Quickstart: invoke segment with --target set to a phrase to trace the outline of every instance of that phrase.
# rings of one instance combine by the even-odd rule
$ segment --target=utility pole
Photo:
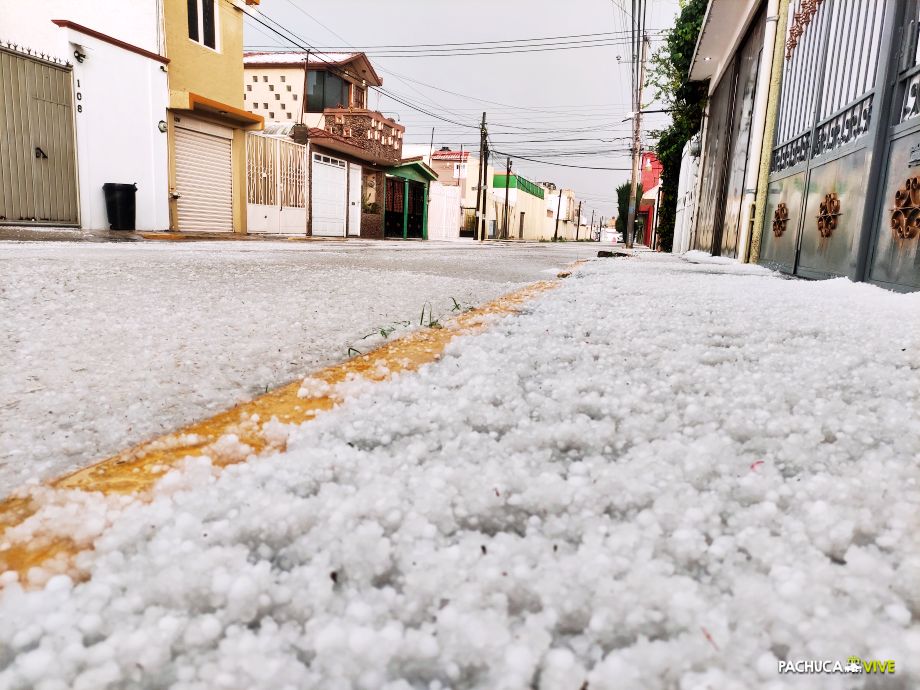
[[[561,187],[558,191],[558,199],[556,216],[553,240],[554,242],[558,241],[558,235],[559,219],[561,208],[561,204],[562,192]]]
[[[432,164],[433,146],[435,130],[434,126],[432,128],[430,146],[428,161],[429,166]]]
[[[580,225],[581,217],[582,202],[580,200],[579,203],[576,219],[576,227],[575,240],[578,241]]]
[[[595,211],[596,210],[592,209],[592,214],[590,224],[590,230],[591,236],[593,239],[593,231],[594,223]]]
[[[488,160],[489,156],[486,120],[486,112],[483,111],[481,127],[481,144],[480,149],[481,153],[482,175],[481,193],[482,197],[480,221],[480,242],[485,241],[487,232],[487,206],[488,198],[487,194],[488,182]]]
[[[476,240],[480,225],[481,199],[484,173],[483,175],[484,148],[483,146],[484,138],[483,133],[484,129],[481,125],[481,131],[478,174],[476,207],[474,232],[473,239]],[[483,122],[485,122],[485,111],[483,114]]]
[[[642,98],[648,42],[647,36],[643,36],[636,98],[636,108],[633,115],[633,159],[627,221],[625,242],[627,248],[632,248],[636,213],[637,209],[636,199],[638,188],[641,149],[641,118]]]
[[[510,157],[507,157],[506,166],[506,176],[504,210],[504,219],[502,231],[502,239],[508,239],[509,224],[508,222],[509,206],[509,191],[511,180],[511,169],[512,165]]]

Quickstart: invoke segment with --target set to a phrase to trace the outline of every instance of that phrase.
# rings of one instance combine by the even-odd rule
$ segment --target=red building
[[[663,166],[654,152],[643,152],[641,157],[640,170],[643,193],[636,217],[642,224],[642,230],[641,234],[637,231],[636,239],[645,245],[653,248],[654,234],[658,199]]]

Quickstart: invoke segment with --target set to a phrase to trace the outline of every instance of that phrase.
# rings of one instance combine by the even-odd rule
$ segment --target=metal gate
[[[79,225],[72,102],[72,74],[70,68],[53,62],[19,54],[0,46],[0,140],[3,150],[0,160],[0,224]]]
[[[883,162],[879,185],[870,180],[869,189],[881,189],[876,203],[875,234],[870,245],[867,279],[888,288],[899,290],[920,290],[920,42],[918,38],[920,19],[920,2],[913,0],[903,4],[904,14],[894,18],[892,25],[902,28],[899,35],[901,40],[892,46],[897,61],[890,68],[895,86],[891,95],[891,107],[887,110],[885,140]]]
[[[249,133],[246,138],[247,152],[247,199],[248,231],[258,233],[305,234],[307,229],[307,147],[285,138]]]
[[[760,262],[787,273],[813,278],[841,276],[861,277],[875,208],[870,191],[881,161],[878,138],[888,95],[885,85],[897,3],[880,0],[793,0],[790,6],[780,99],[771,162]]]

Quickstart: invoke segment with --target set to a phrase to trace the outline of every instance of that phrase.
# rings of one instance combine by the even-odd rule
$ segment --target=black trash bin
[[[108,221],[112,230],[135,230],[136,201],[135,196],[137,189],[137,184],[107,183],[103,185]]]

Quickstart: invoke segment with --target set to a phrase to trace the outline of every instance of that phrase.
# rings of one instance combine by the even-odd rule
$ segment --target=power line
[[[600,32],[552,36],[476,41],[468,41],[451,43],[447,42],[423,44],[390,44],[368,45],[361,47],[369,49],[390,48],[410,48],[456,46],[483,45],[510,43],[526,43],[542,41],[557,41],[604,36],[614,36],[629,33],[625,31],[618,32]],[[333,50],[332,46],[323,49]]]
[[[309,44],[299,43],[302,39],[264,13],[260,12],[261,16],[280,27],[288,34],[287,36],[277,29],[261,20],[258,15],[254,15],[243,9],[242,11],[253,20],[279,36],[289,43],[294,45],[303,50],[316,51],[314,47]],[[390,93],[379,87],[372,87],[373,89],[394,101],[400,103],[431,117],[463,127],[477,129],[478,127],[443,117],[424,109]],[[343,76],[343,72],[337,68],[332,62],[319,55],[321,61],[331,66],[330,71],[339,76]]]
[[[559,167],[593,170],[610,171],[627,171],[632,168],[606,167],[587,166],[561,163],[557,163],[550,161],[540,160],[517,155],[493,149],[492,153],[508,156],[518,159],[526,160],[530,162]]]

